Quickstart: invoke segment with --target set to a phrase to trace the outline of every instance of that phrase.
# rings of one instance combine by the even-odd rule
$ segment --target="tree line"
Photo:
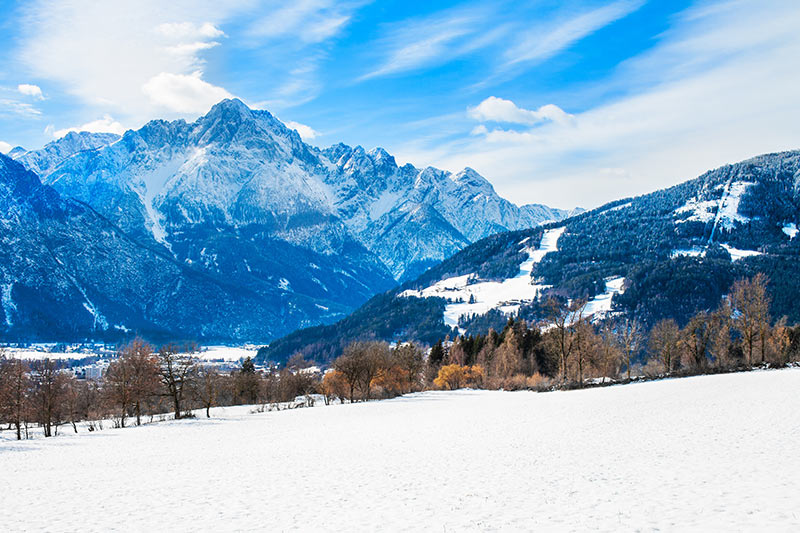
[[[131,424],[141,425],[145,419],[163,418],[169,412],[175,420],[193,416],[194,409],[204,409],[208,418],[212,407],[218,406],[288,402],[298,396],[316,392],[317,377],[301,371],[307,363],[297,360],[281,369],[259,372],[250,358],[244,360],[240,369],[230,373],[222,373],[212,366],[204,364],[196,357],[197,345],[180,346],[169,344],[156,349],[139,338],[120,349],[116,357],[108,366],[100,380],[80,380],[53,360],[28,362],[0,355],[0,427],[13,431],[17,439],[29,438],[33,429],[40,429],[45,438],[56,435],[60,427],[67,426],[77,433],[79,422],[87,421],[87,430],[94,431],[103,428],[103,421],[109,422],[115,427],[125,427]]]
[[[786,319],[772,320],[766,276],[759,274],[736,281],[714,310],[697,312],[682,328],[672,319],[661,320],[648,330],[636,316],[620,315],[593,322],[585,313],[586,300],[567,301],[554,297],[542,302],[550,317],[546,323],[535,324],[516,317],[509,318],[502,330],[442,339],[428,349],[411,341],[394,345],[374,340],[350,342],[324,373],[308,371],[311,364],[299,351],[284,365],[259,371],[248,357],[237,370],[226,375],[197,361],[195,347],[163,346],[157,350],[138,338],[123,348],[99,381],[79,381],[47,359],[29,364],[0,356],[0,423],[15,431],[17,438],[28,437],[30,427],[40,427],[45,436],[51,436],[65,423],[77,431],[77,422],[87,419],[91,431],[106,419],[119,428],[170,411],[176,419],[190,416],[194,409],[204,409],[207,417],[214,406],[256,404],[276,406],[303,397],[321,396],[326,403],[366,401],[430,389],[475,388],[553,390],[635,378],[694,374],[749,369],[756,365],[782,366],[800,360],[800,326],[788,327]]]
[[[491,329],[485,334],[459,336],[453,340],[445,338],[433,345],[425,358],[420,348],[408,343],[392,350],[385,342],[352,342],[332,365],[333,371],[325,375],[322,388],[329,394],[354,401],[425,389],[454,389],[467,386],[496,389],[532,389],[575,388],[597,383],[625,381],[642,376],[649,377],[696,374],[748,369],[756,365],[782,366],[800,359],[800,326],[789,327],[785,318],[772,320],[766,275],[736,280],[714,310],[697,312],[683,328],[673,319],[661,320],[648,329],[637,316],[619,315],[596,321],[585,314],[586,300],[568,301],[554,297],[541,302],[548,315],[547,322],[537,325],[512,316],[501,331]]]

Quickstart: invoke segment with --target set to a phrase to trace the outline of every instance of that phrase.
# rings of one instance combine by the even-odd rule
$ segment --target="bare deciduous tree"
[[[679,358],[680,343],[681,339],[679,326],[673,319],[665,319],[656,323],[650,332],[649,339],[649,348],[651,355],[662,367],[664,372],[668,373],[675,369],[675,365]]]
[[[194,355],[197,351],[197,346],[192,344],[188,345],[181,349],[174,345],[170,344],[162,347],[158,353],[160,375],[161,381],[172,401],[175,419],[180,419],[183,414],[182,408],[186,392],[191,388],[193,374],[197,361]]]
[[[28,392],[31,386],[30,375],[30,369],[27,364],[19,360],[1,358],[0,363],[0,372],[2,372],[2,381],[0,385],[0,415],[14,426],[17,440],[22,440],[22,429],[25,415],[29,407]]]
[[[760,342],[761,362],[764,362],[766,353],[766,345],[770,322],[769,311],[770,300],[766,290],[767,278],[763,273],[757,273],[753,278],[736,280],[730,294],[730,303],[733,310],[733,316],[735,328],[740,334],[744,342],[745,353],[748,365],[753,365],[753,355],[756,342]]]

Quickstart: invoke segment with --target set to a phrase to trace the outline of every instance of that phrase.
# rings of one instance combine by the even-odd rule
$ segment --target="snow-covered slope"
[[[521,304],[536,300],[542,291],[550,286],[536,283],[531,276],[534,265],[540,262],[548,253],[557,252],[558,248],[557,243],[566,227],[545,230],[539,245],[535,248],[529,244],[530,239],[523,240],[519,245],[529,257],[520,264],[519,273],[513,277],[497,281],[480,281],[475,273],[444,279],[430,286],[420,290],[409,289],[400,293],[398,297],[416,297],[420,298],[435,297],[445,298],[448,302],[444,312],[444,323],[451,327],[457,327],[461,316],[482,315],[495,308],[509,315],[518,312]]]
[[[40,150],[28,151],[18,147],[11,151],[8,156],[19,161],[30,170],[41,176],[47,175],[57,167],[71,157],[80,152],[94,150],[102,146],[108,145],[119,140],[120,136],[113,133],[69,132],[63,137],[49,143]]]
[[[112,429],[75,435],[65,426],[56,438],[0,442],[4,488],[4,531],[218,531],[222,530],[401,531],[689,531],[793,531],[800,523],[796,500],[800,484],[800,456],[793,449],[800,423],[800,368],[677,379],[578,391],[546,393],[473,391],[431,392],[385,401],[252,414],[249,407],[214,409],[212,418],[159,423],[138,428]]]

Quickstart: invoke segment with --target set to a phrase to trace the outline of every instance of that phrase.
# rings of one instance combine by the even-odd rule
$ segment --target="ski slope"
[[[579,391],[547,393],[468,391],[422,393],[388,401],[252,414],[247,407],[215,409],[215,417],[20,442],[1,440],[3,531],[455,531],[588,530],[797,531],[800,526],[800,458],[795,447],[800,435],[800,368],[678,379]]]
[[[442,280],[422,290],[407,290],[400,294],[401,297],[442,297],[448,300],[444,313],[444,323],[451,327],[457,327],[459,319],[463,316],[484,314],[493,309],[497,309],[507,314],[516,313],[519,309],[521,303],[535,300],[541,291],[549,286],[534,283],[531,276],[534,265],[542,261],[545,255],[558,250],[557,241],[566,229],[566,227],[545,230],[538,248],[527,247],[528,258],[520,264],[520,270],[516,276],[500,281],[475,281],[476,275],[470,274]],[[523,240],[520,245],[526,244]]]

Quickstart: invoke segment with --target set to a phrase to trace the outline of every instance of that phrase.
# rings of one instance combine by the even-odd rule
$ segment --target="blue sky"
[[[268,109],[296,129],[310,142],[323,147],[336,142],[385,147],[401,161],[456,170],[470,165],[492,181],[500,193],[518,203],[540,202],[562,207],[591,206],[622,196],[646,192],[691,178],[707,169],[764,152],[800,148],[800,110],[796,96],[800,82],[800,3],[793,0],[663,0],[480,2],[327,1],[259,2],[253,0],[97,2],[70,0],[35,0],[2,3],[4,16],[0,26],[0,151],[18,145],[34,149],[73,129],[116,131],[138,127],[153,118],[196,118],[222,97],[237,96],[253,107]]]

